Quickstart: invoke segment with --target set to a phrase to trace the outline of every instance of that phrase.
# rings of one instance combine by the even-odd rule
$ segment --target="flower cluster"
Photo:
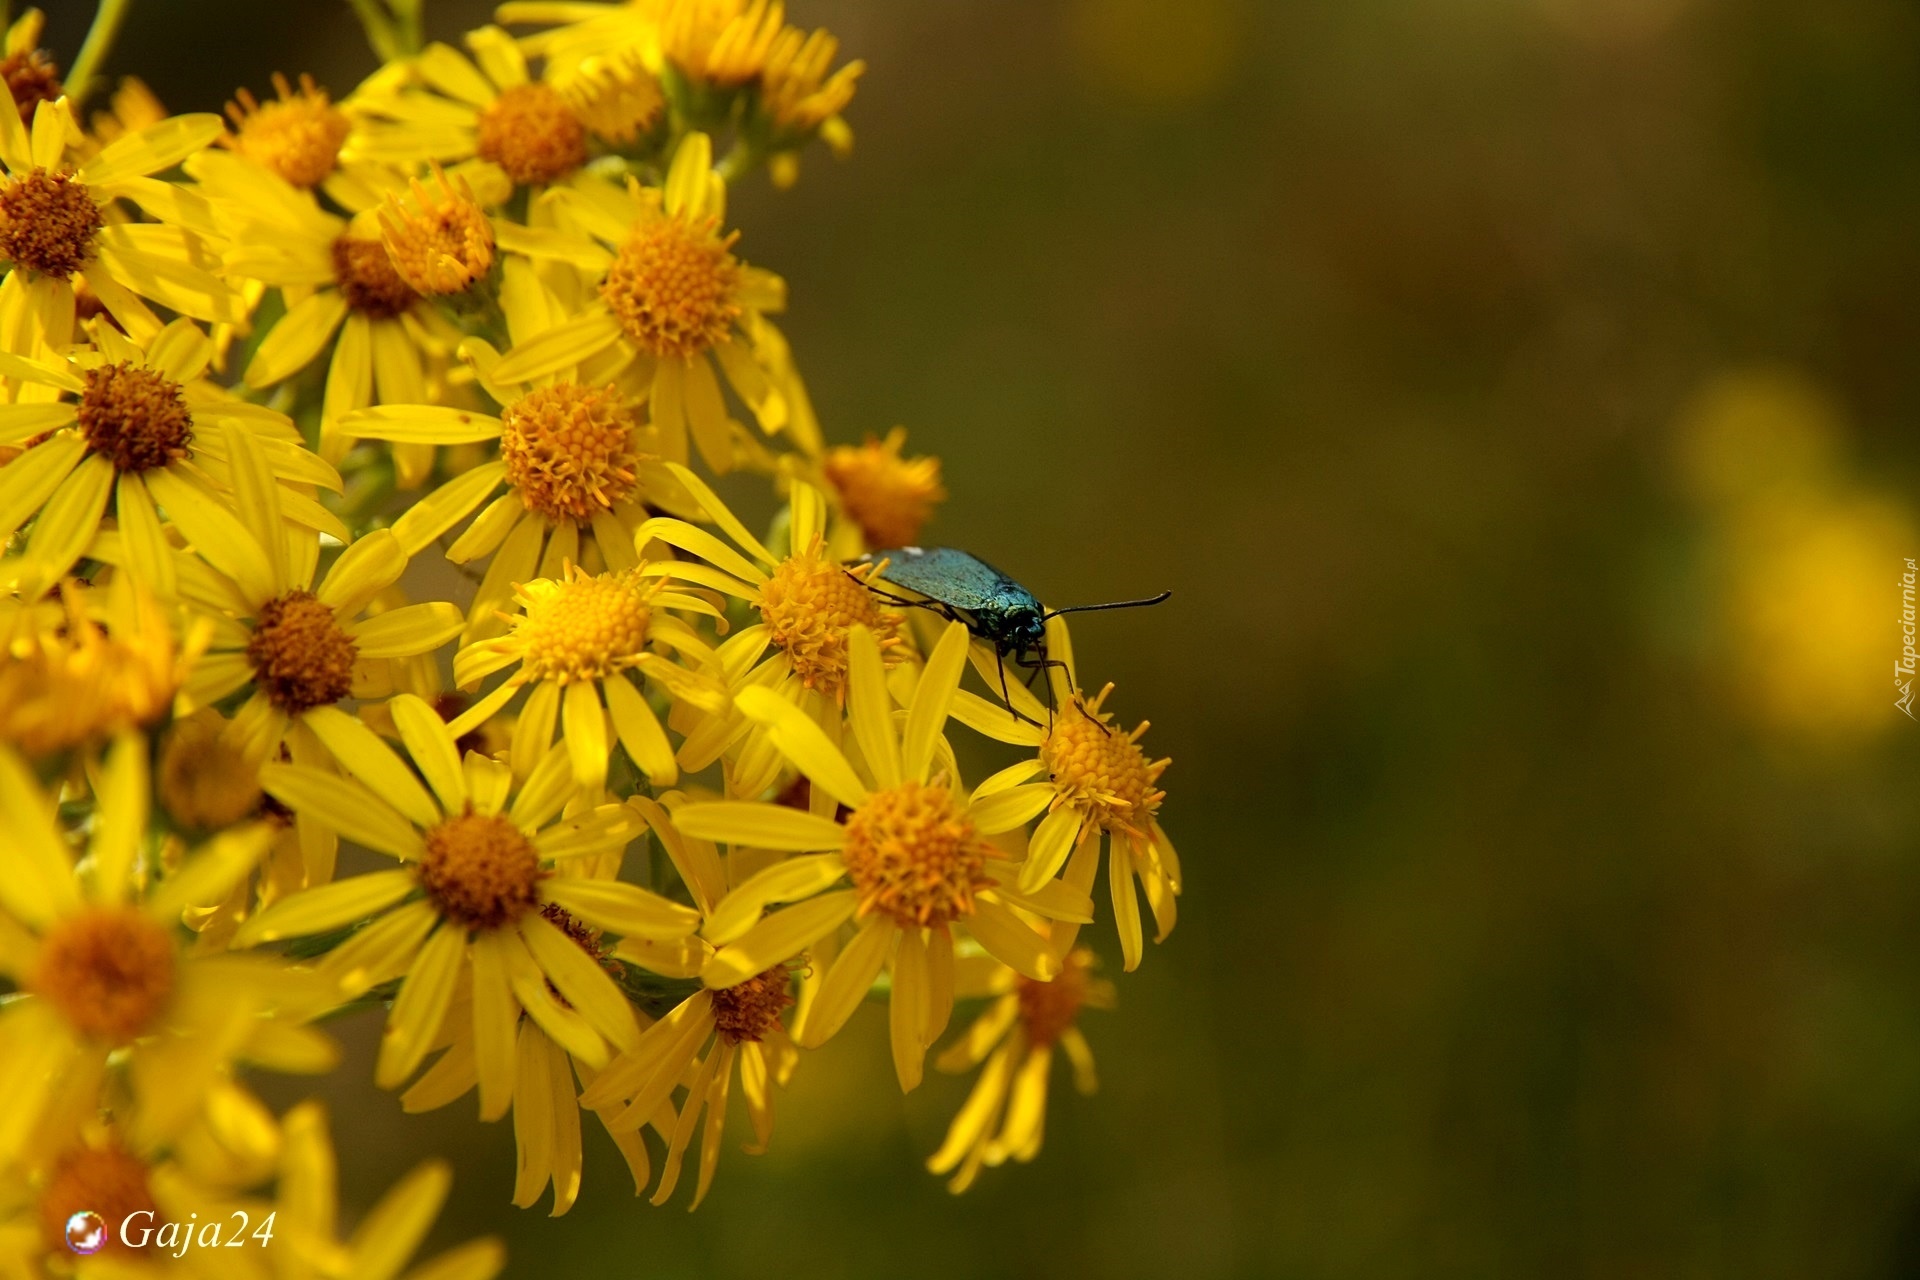
[[[1095,1078],[1078,1011],[1113,1001],[1078,933],[1110,908],[1125,970],[1173,927],[1181,870],[1158,816],[1164,767],[1079,681],[1064,620],[1049,620],[1041,692],[1006,680],[1001,655],[959,615],[880,588],[888,550],[914,543],[944,495],[937,459],[906,455],[904,432],[829,448],[777,319],[789,298],[728,220],[728,187],[763,171],[784,186],[815,138],[844,153],[859,62],[837,66],[833,38],[787,25],[778,0],[629,0],[621,5],[510,3],[459,47],[409,41],[405,23],[370,2],[384,65],[347,93],[277,77],[270,98],[239,91],[226,114],[170,115],[133,81],[89,119],[28,14],[7,35],[15,110],[0,115],[0,802],[9,818],[0,901],[0,1271],[60,1274],[69,1217],[238,1205],[284,1210],[272,1265],[285,1274],[395,1275],[447,1191],[444,1167],[423,1166],[344,1244],[336,1235],[324,1116],[310,1104],[277,1118],[247,1090],[248,1071],[328,1072],[337,1055],[316,1021],[358,1007],[385,1014],[375,1078],[415,1111],[474,1094],[482,1121],[511,1117],[519,1152],[512,1202],[566,1212],[580,1191],[583,1110],[604,1127],[655,1204],[671,1198],[695,1146],[694,1205],[713,1181],[736,1081],[764,1150],[776,1091],[868,1001],[886,1004],[895,1076],[911,1091],[962,1000],[983,1003],[935,1065],[980,1076],[930,1167],[963,1189],[983,1166],[1038,1153],[1054,1048],[1086,1091]],[[760,477],[778,507],[758,535],[710,483],[727,472]],[[435,1278],[487,1277],[503,1260],[485,1241],[427,1265]],[[969,782],[962,767],[998,751],[1013,762]]]

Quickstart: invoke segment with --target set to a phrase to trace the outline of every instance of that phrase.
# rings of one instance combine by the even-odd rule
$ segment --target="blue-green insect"
[[[871,552],[859,558],[860,563],[884,564],[865,584],[876,594],[894,604],[925,608],[964,624],[971,634],[991,644],[995,650],[1004,701],[1015,717],[1034,723],[1012,706],[1005,669],[1007,659],[1030,671],[1026,683],[1048,668],[1065,665],[1047,656],[1046,620],[1066,613],[1149,606],[1163,602],[1172,596],[1170,590],[1148,598],[1046,610],[1034,594],[1013,578],[966,551],[942,547],[905,547]],[[872,577],[917,594],[924,599],[906,599],[873,586]],[[1050,682],[1047,686],[1049,713],[1054,709]]]

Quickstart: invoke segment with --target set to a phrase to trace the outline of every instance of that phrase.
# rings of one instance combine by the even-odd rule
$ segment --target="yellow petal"
[[[349,629],[362,659],[408,657],[427,653],[456,638],[467,621],[456,605],[442,601],[430,601],[389,610],[356,623]]]
[[[887,958],[899,929],[890,916],[877,913],[868,918],[854,937],[841,952],[826,976],[795,1037],[796,1041],[804,1048],[818,1047],[839,1030],[866,996]]]
[[[853,916],[859,897],[853,889],[818,896],[761,919],[714,953],[701,970],[701,979],[706,986],[717,989],[736,985],[777,965],[794,959]]]
[[[640,1031],[631,1007],[606,971],[582,948],[543,916],[530,913],[519,921],[519,933],[549,981],[572,1006],[617,1049],[629,1049],[637,1042]]]
[[[168,169],[211,144],[225,129],[219,115],[203,113],[173,116],[115,140],[79,169],[76,178],[90,187],[103,187],[123,178],[151,175]]]
[[[963,623],[951,622],[928,658],[909,707],[902,740],[901,765],[904,776],[911,780],[926,782],[934,754],[934,742],[941,732],[967,660],[969,634]]]
[[[470,410],[424,404],[389,403],[345,414],[338,422],[339,429],[349,435],[400,443],[451,444],[480,442],[501,437],[502,427],[500,419]]]
[[[304,714],[304,720],[347,772],[415,824],[430,828],[440,820],[442,813],[414,773],[393,749],[359,719],[331,706],[313,708]]]
[[[0,903],[24,923],[37,926],[72,910],[79,903],[71,859],[56,831],[54,807],[12,748],[0,744],[0,812],[7,814],[10,874],[0,875]]]
[[[926,1043],[922,1038],[927,1020],[928,980],[926,949],[919,928],[901,929],[893,967],[893,983],[889,998],[890,1041],[897,1077],[903,1092],[911,1092],[922,1081]]]
[[[400,813],[359,784],[307,766],[271,763],[260,768],[261,787],[294,811],[309,814],[339,832],[343,836],[374,849],[404,858],[419,858],[424,846],[419,832]]]
[[[504,355],[493,370],[495,382],[508,383],[533,381],[574,366],[605,349],[619,339],[622,333],[618,320],[602,306],[596,306],[573,319],[517,344]]]
[[[866,801],[869,793],[850,763],[824,732],[806,713],[768,688],[749,687],[736,694],[736,705],[744,715],[765,727],[769,741],[816,784],[835,799],[854,809]]]
[[[391,1280],[414,1254],[433,1224],[452,1184],[451,1170],[444,1160],[425,1161],[383,1196],[363,1220],[351,1239],[353,1261],[346,1271],[358,1280]]]
[[[411,893],[419,885],[415,873],[407,869],[395,869],[353,876],[283,897],[244,922],[234,934],[234,945],[242,947],[330,931],[376,916]]]
[[[457,740],[434,710],[421,698],[412,694],[400,694],[389,702],[388,709],[412,759],[438,798],[443,814],[457,814],[465,807],[468,796],[461,770]]]
[[[597,795],[605,787],[609,753],[606,735],[606,718],[594,682],[578,682],[565,686],[563,706],[564,739],[572,762],[577,783],[590,794]]]
[[[745,801],[723,801],[687,804],[676,811],[673,820],[683,833],[697,838],[741,844],[769,850],[804,852],[840,848],[845,840],[845,829],[831,820],[785,806]]]
[[[474,1062],[480,1097],[480,1118],[485,1121],[498,1119],[512,1105],[516,1063],[515,1034],[521,1011],[511,992],[507,974],[507,962],[502,952],[507,938],[498,931],[484,931],[475,936],[472,945],[472,998]]]
[[[464,929],[448,921],[430,937],[415,958],[394,1002],[381,1040],[374,1079],[379,1088],[393,1089],[409,1078],[432,1046],[452,999],[467,945]]]
[[[419,553],[477,508],[499,485],[505,474],[505,463],[495,460],[461,474],[414,504],[393,523],[392,530],[409,555]]]
[[[541,898],[560,906],[595,927],[625,936],[671,942],[687,937],[699,925],[699,913],[642,888],[621,882],[558,875],[541,882]]]
[[[616,674],[605,680],[604,688],[608,706],[619,740],[636,766],[644,772],[654,787],[672,786],[678,779],[678,769],[671,744],[652,709],[625,676]]]
[[[837,852],[788,858],[767,867],[740,883],[717,905],[701,930],[703,936],[716,946],[728,945],[752,927],[769,905],[808,899],[846,877],[846,866]],[[811,814],[801,815],[811,822],[829,822]],[[760,848],[768,847],[756,841],[743,841]],[[776,805],[783,812],[799,812]]]
[[[975,897],[975,913],[965,921],[967,929],[987,952],[1017,972],[1036,981],[1049,981],[1059,973],[1060,962],[1049,946],[1048,940],[991,895],[982,894]]]
[[[893,724],[892,701],[886,687],[884,669],[878,645],[870,630],[857,623],[849,631],[848,649],[850,682],[849,719],[856,739],[879,787],[886,788],[898,786],[902,778],[899,742]]]

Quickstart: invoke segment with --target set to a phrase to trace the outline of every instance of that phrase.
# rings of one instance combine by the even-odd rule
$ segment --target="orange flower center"
[[[103,225],[103,217],[88,188],[68,175],[36,168],[0,183],[0,254],[20,268],[66,281],[93,258],[96,236]]]
[[[262,605],[246,653],[255,670],[255,682],[281,710],[293,714],[338,701],[350,692],[354,665],[358,654],[356,642],[340,628],[331,608],[308,591],[298,590]]]
[[[759,1042],[778,1027],[781,1013],[796,1002],[789,991],[792,965],[783,963],[731,987],[710,991],[717,1031],[730,1045],[746,1041]]]
[[[144,1211],[157,1216],[157,1205],[150,1186],[147,1164],[116,1143],[100,1148],[74,1147],[59,1158],[39,1195],[36,1205],[47,1252],[58,1257],[69,1257],[78,1240],[69,1238],[69,1226],[77,1215],[92,1214],[105,1234],[104,1252],[124,1254],[147,1251],[129,1246],[120,1241],[120,1225],[132,1214]],[[90,1227],[94,1219],[84,1219]]]
[[[490,272],[496,255],[493,229],[464,179],[451,180],[443,173],[438,173],[439,194],[431,193],[416,179],[410,181],[411,201],[406,206],[390,195],[379,213],[386,248],[400,277],[417,293],[429,296],[461,295]]]
[[[851,880],[860,896],[860,915],[883,910],[903,926],[939,925],[973,915],[975,890],[987,882],[985,865],[993,850],[955,804],[947,787],[910,782],[876,792],[846,819],[847,835],[843,856]]]
[[[418,867],[419,882],[447,918],[466,928],[488,930],[510,925],[536,906],[536,887],[542,875],[538,854],[530,840],[506,818],[469,812],[441,822],[426,833],[425,850]]]
[[[588,524],[595,514],[608,511],[634,489],[638,456],[632,444],[636,423],[631,409],[617,387],[584,388],[567,382],[533,391],[506,408],[502,415],[501,455],[509,483],[517,489],[528,508],[552,521],[570,520],[577,524]]]
[[[1074,1025],[1079,1011],[1086,1001],[1090,982],[1091,954],[1083,948],[1076,948],[1066,957],[1060,973],[1050,982],[1039,982],[1017,974],[1015,989],[1020,1015],[1029,1040],[1036,1047],[1046,1047],[1055,1043],[1065,1031]]]
[[[23,124],[30,126],[39,103],[57,100],[66,92],[60,81],[57,67],[44,50],[23,50],[0,61],[0,78],[4,78]]]
[[[548,183],[581,167],[587,160],[586,127],[557,92],[546,84],[534,82],[507,88],[478,115],[477,155],[498,165],[516,185]]]
[[[604,679],[629,666],[647,648],[652,599],[662,588],[661,580],[644,578],[632,571],[588,575],[575,566],[566,580],[538,582],[523,590],[525,613],[512,621],[514,636],[524,647],[523,669],[529,677],[563,684]]]
[[[772,643],[784,650],[804,685],[835,698],[843,698],[846,690],[848,629],[858,622],[873,631],[884,652],[899,645],[900,613],[882,608],[863,582],[872,565],[847,568],[822,555],[822,541],[817,535],[807,552],[784,559],[760,588],[757,608],[771,629]]]
[[[47,1000],[83,1036],[112,1045],[124,1045],[151,1029],[163,1011],[173,990],[175,977],[174,945],[165,927],[131,906],[90,907],[55,923],[44,937],[29,988]]]
[[[194,425],[180,384],[151,369],[126,362],[89,369],[83,375],[84,387],[76,407],[79,424],[91,449],[109,459],[118,471],[137,473],[156,469],[188,456]]]
[[[417,301],[418,296],[395,268],[383,242],[344,235],[332,242],[331,256],[336,281],[348,306],[374,319],[391,319],[403,314]]]
[[[617,254],[600,291],[628,337],[642,349],[658,357],[689,358],[731,338],[731,327],[743,311],[735,299],[742,266],[730,251],[739,234],[717,235],[718,219],[693,220],[663,216],[636,228]]]
[[[1166,794],[1154,786],[1170,761],[1149,761],[1137,744],[1149,725],[1143,722],[1126,736],[1113,730],[1098,709],[1113,687],[1110,683],[1088,704],[1077,701],[1062,710],[1041,747],[1041,757],[1063,801],[1085,811],[1106,830],[1145,839],[1149,822]]]
[[[347,116],[330,102],[327,92],[317,86],[310,76],[303,75],[296,93],[283,74],[275,73],[273,79],[279,98],[262,105],[244,88],[226,108],[236,130],[230,145],[239,153],[297,187],[310,188],[322,183],[334,170],[339,154],[352,126]]]
[[[914,545],[937,503],[947,497],[940,479],[940,462],[934,457],[905,458],[900,454],[905,432],[895,430],[883,442],[870,437],[862,446],[837,446],[830,450],[823,464],[824,473],[837,492],[845,512],[860,526],[868,547],[878,549]]]

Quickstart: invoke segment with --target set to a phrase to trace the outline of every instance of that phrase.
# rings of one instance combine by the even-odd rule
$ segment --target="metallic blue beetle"
[[[1033,723],[1012,706],[1004,668],[1008,658],[1029,671],[1028,686],[1040,671],[1065,664],[1047,657],[1046,620],[1066,613],[1147,606],[1170,599],[1170,590],[1149,598],[1046,610],[1034,594],[1008,575],[967,552],[945,547],[907,547],[873,551],[859,558],[859,563],[884,564],[865,584],[876,594],[894,604],[926,608],[965,625],[971,634],[993,645],[998,662],[1003,698],[1011,714]],[[910,599],[889,593],[873,585],[874,577],[924,598]],[[1050,716],[1053,709],[1051,684],[1047,684]]]

